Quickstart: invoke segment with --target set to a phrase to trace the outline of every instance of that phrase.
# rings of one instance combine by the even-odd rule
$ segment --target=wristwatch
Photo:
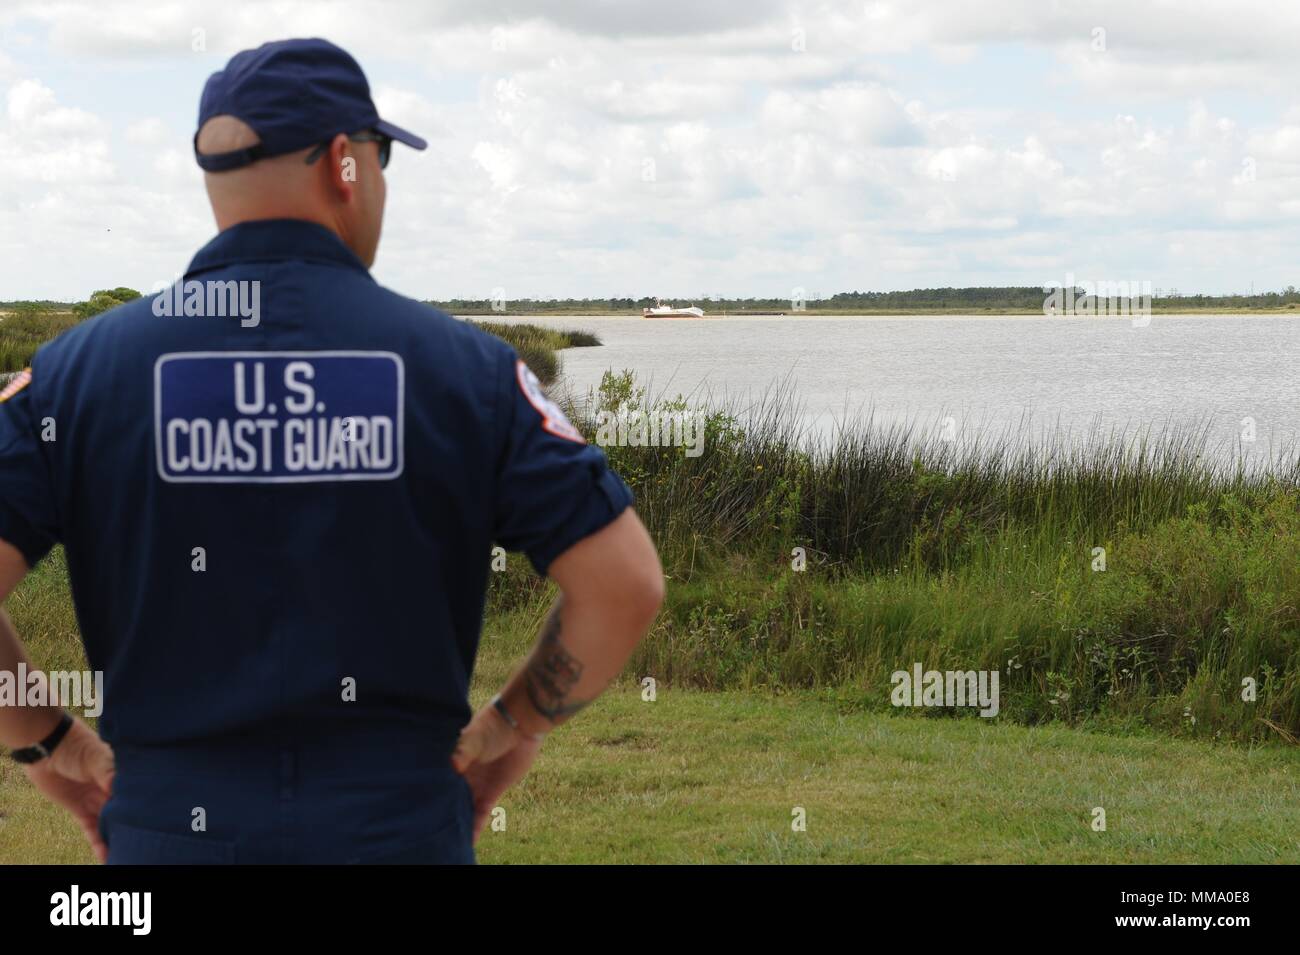
[[[545,739],[546,733],[529,733],[524,731],[516,719],[509,711],[499,693],[491,699],[491,704],[511,728],[518,732],[526,738],[539,742]]]
[[[49,757],[66,735],[73,725],[73,717],[65,711],[57,727],[45,738],[34,745],[14,750],[10,754],[12,759],[21,764],[33,764]]]

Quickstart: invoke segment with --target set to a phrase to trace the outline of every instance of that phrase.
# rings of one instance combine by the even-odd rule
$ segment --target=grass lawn
[[[611,690],[610,695],[551,738],[531,776],[504,800],[506,829],[485,832],[478,848],[482,863],[562,862],[1255,863],[1300,861],[1300,755],[1279,745],[1251,747],[1095,733],[1052,726],[1026,727],[987,721],[845,712],[816,694],[767,695],[661,689],[655,702],[644,702],[635,686]],[[39,799],[16,768],[6,762],[0,768],[0,863],[90,861],[81,836],[61,813]],[[1092,808],[1106,809],[1107,832],[1092,831]],[[806,810],[807,831],[791,831],[792,809]],[[481,680],[476,697],[490,690]]]
[[[655,702],[643,702],[639,687],[628,679],[551,737],[531,775],[504,799],[505,831],[485,831],[478,848],[483,863],[544,862],[1270,863],[1300,861],[1300,749],[1280,743],[1247,744],[1172,738],[1155,732],[1092,731],[1053,724],[1026,726],[1004,721],[865,711],[837,701],[833,691],[695,691],[660,684]],[[0,758],[0,864],[91,862],[84,839],[63,812],[42,800],[14,763]],[[39,566],[7,603],[37,666],[53,669],[84,668],[62,562],[57,556]],[[474,683],[473,702],[480,706],[497,689],[531,642],[544,610],[543,602],[489,615]],[[807,831],[791,831],[794,807],[806,810]],[[1106,810],[1106,832],[1092,831],[1093,807]]]
[[[1060,728],[841,712],[809,694],[766,698],[742,693],[664,692],[651,704],[630,689],[612,696],[552,740],[535,772],[507,802],[507,831],[485,833],[479,847],[482,862],[851,862],[1222,863],[1300,861],[1300,757],[1279,747],[1247,749],[1151,738],[1118,737]],[[1105,807],[1107,832],[1091,830],[1092,808]],[[791,831],[792,808],[806,810],[807,832]]]

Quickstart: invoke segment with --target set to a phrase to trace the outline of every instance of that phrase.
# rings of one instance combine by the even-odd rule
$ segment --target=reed
[[[608,457],[637,493],[637,509],[658,542],[670,582],[666,611],[634,661],[640,673],[703,688],[824,688],[853,705],[888,709],[891,673],[922,663],[926,669],[999,670],[1003,720],[1156,724],[1178,734],[1251,738],[1300,733],[1300,497],[1294,455],[1254,469],[1208,442],[1209,428],[1152,428],[1133,434],[1101,431],[1022,439],[1014,428],[968,441],[944,442],[922,426],[876,422],[869,413],[819,442],[802,428],[789,392],[778,389],[752,405],[694,409],[706,424],[705,452],[693,458],[677,447],[607,447]],[[608,377],[599,392],[574,405],[574,418],[593,440],[600,407],[685,408],[684,398],[650,400],[627,374]],[[542,599],[524,575],[494,575],[494,607]]]
[[[78,317],[72,313],[38,308],[18,308],[6,314],[0,315],[0,373],[19,371],[28,366],[37,349],[78,322]]]
[[[500,338],[513,346],[519,355],[544,384],[551,385],[559,376],[560,362],[556,352],[567,348],[597,346],[601,344],[598,337],[588,332],[551,329],[531,324],[469,321],[471,324]]]

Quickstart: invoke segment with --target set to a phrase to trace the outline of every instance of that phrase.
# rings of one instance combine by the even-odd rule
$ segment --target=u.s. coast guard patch
[[[163,354],[154,365],[156,462],[159,475],[168,482],[271,483],[383,480],[398,477],[403,471],[404,367],[401,357],[391,352],[323,351],[315,352],[196,352]]]

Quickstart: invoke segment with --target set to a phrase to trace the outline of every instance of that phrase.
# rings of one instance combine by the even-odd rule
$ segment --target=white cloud
[[[145,146],[158,146],[172,137],[172,133],[163,119],[156,116],[149,116],[133,122],[124,129],[124,138],[129,142]]]
[[[20,183],[44,182],[55,186],[108,180],[113,175],[104,123],[86,111],[59,105],[53,91],[36,79],[23,79],[8,88],[6,95],[5,123],[0,130],[0,181],[12,184],[5,191]]]
[[[506,287],[512,294],[781,293],[796,285],[822,290],[1059,279],[1065,270],[1142,274],[1187,288],[1197,281],[1234,287],[1291,269],[1300,194],[1300,70],[1291,49],[1300,9],[1263,0],[1049,4],[1034,0],[895,2],[606,3],[601,0],[462,0],[434,5],[408,0],[239,0],[142,5],[124,0],[16,0],[0,11],[6,43],[0,58],[0,223],[9,275],[31,285],[15,294],[78,296],[107,283],[154,281],[182,265],[212,229],[188,140],[202,77],[233,51],[286,35],[325,35],[347,46],[367,68],[381,115],[430,139],[429,151],[395,150],[379,278],[414,295],[448,297]],[[113,92],[76,85],[72,64],[101,66]],[[164,95],[180,83],[193,87],[182,110]],[[202,28],[209,51],[195,59],[193,30]]]
[[[10,87],[7,94],[7,115],[12,125],[30,135],[61,137],[102,134],[104,126],[95,116],[83,110],[58,105],[54,91],[33,79],[24,79]]]

